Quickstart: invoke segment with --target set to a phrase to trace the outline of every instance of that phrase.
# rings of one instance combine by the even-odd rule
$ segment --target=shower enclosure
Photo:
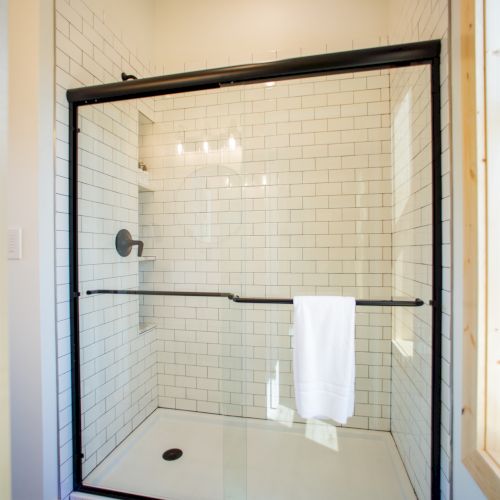
[[[218,499],[439,498],[441,314],[441,263],[439,42],[431,41],[144,79],[70,90],[70,236],[73,360],[73,443],[75,490],[119,498]],[[339,295],[356,297],[356,379],[355,414],[344,427],[329,421],[304,420],[296,413],[293,378],[293,297],[300,295]]]

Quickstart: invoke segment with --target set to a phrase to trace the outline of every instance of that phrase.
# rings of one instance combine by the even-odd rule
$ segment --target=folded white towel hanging
[[[330,418],[343,425],[354,412],[355,355],[354,342],[355,320],[355,299],[351,297],[317,296],[294,297],[294,371],[295,395],[298,413],[304,418]]]

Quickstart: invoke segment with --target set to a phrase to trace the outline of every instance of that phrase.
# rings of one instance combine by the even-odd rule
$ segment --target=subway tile
[[[374,76],[367,72],[314,81],[280,82],[272,88],[243,88],[156,99],[154,105],[159,120],[139,145],[119,151],[137,125],[136,108],[113,107],[94,114],[93,140],[82,137],[83,158],[93,174],[82,194],[90,203],[82,205],[82,229],[108,235],[98,240],[104,249],[118,229],[108,222],[117,215],[122,223],[141,221],[142,229],[156,244],[159,258],[153,263],[140,263],[142,279],[184,288],[211,289],[230,280],[240,290],[256,290],[258,294],[287,295],[294,290],[366,293],[390,293],[392,216],[392,187],[390,135],[389,73]],[[208,300],[201,306],[166,300],[149,309],[161,318],[162,331],[148,340],[136,339],[137,302],[120,302],[106,314],[113,319],[114,334],[134,341],[119,346],[114,335],[100,344],[91,336],[107,332],[97,310],[81,320],[88,328],[88,356],[111,377],[98,388],[99,397],[107,397],[115,383],[124,388],[133,372],[145,405],[141,409],[131,400],[120,404],[128,416],[123,428],[130,432],[149,404],[209,412],[265,416],[265,383],[272,356],[279,358],[281,370],[290,376],[281,380],[283,399],[293,405],[289,337],[290,312],[275,325],[258,315],[264,311],[247,311],[244,319],[228,309],[228,305]],[[388,336],[392,317],[368,312],[366,324],[359,327],[357,343],[357,413],[348,425],[381,430],[389,430],[391,344]],[[98,19],[91,30],[77,10],[62,1],[58,16],[58,61],[63,70],[91,83],[109,78],[108,68],[120,64],[125,48]],[[105,251],[92,252],[93,241],[82,238],[82,275],[87,279],[112,280],[117,269],[123,282],[136,284],[136,262],[130,268],[112,260],[103,262]],[[146,156],[159,189],[136,208],[134,170],[139,150]],[[58,259],[67,257],[65,214],[62,210],[57,222],[59,229]],[[124,365],[133,359],[130,373],[115,377],[117,366],[101,349],[114,351]],[[223,139],[210,141],[210,153],[204,156],[201,131],[214,128]],[[230,154],[226,148],[231,126],[242,127],[236,135],[238,151]],[[412,226],[396,235],[395,242],[401,246],[419,227]],[[428,266],[414,266],[407,274],[428,280]],[[157,366],[160,387],[156,395],[150,388],[157,373],[144,367]],[[123,433],[113,421],[108,427],[116,441]],[[91,426],[103,408],[96,408],[85,417]],[[114,441],[96,441],[102,455]],[[415,129],[427,138],[424,122],[415,122]],[[61,197],[66,192],[65,177],[58,175]],[[186,156],[177,155],[176,146],[184,140]],[[426,192],[421,194],[417,205],[425,209]],[[85,466],[91,469],[97,460],[95,452]],[[67,272],[62,270],[57,282],[67,282]],[[57,313],[63,323],[67,303]],[[120,402],[118,397],[108,398],[113,408]],[[67,109],[60,109],[61,124],[66,119]],[[429,258],[425,250],[411,258]],[[61,89],[65,78],[61,71],[58,78]],[[63,158],[66,141],[63,137],[60,148]],[[237,183],[228,187],[225,183],[229,177]],[[418,158],[419,168],[426,168],[422,157]],[[412,286],[408,275],[403,285]],[[90,58],[90,46],[97,57]],[[94,374],[88,366],[89,381]],[[393,381],[400,389],[402,380]]]

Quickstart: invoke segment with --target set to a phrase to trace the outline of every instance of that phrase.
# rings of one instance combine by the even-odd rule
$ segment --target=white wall
[[[85,5],[99,16],[116,37],[138,58],[149,61],[152,55],[155,74],[175,73],[190,70],[255,62],[379,45],[387,42],[388,30],[388,20],[387,11],[390,0],[315,0],[311,3],[300,0],[210,0],[85,0]]]
[[[10,421],[8,340],[7,317],[7,277],[6,254],[6,219],[5,215],[6,209],[5,197],[7,192],[6,186],[7,150],[7,121],[8,105],[7,72],[8,68],[7,45],[8,41],[7,36],[8,31],[7,14],[7,0],[0,0],[0,497],[6,500],[10,499],[10,475],[11,471],[10,446]]]
[[[154,53],[158,71],[163,68],[166,73],[255,62],[351,49],[378,45],[387,41],[389,0],[229,0],[156,0]]]
[[[117,36],[128,49],[133,54],[141,60],[149,61],[152,55],[154,38],[154,25],[155,5],[158,0],[85,0],[88,7],[102,18],[105,25],[111,29],[113,33]]]
[[[7,180],[8,192],[8,225],[22,227],[24,239],[22,260],[8,261],[9,289],[8,300],[10,357],[12,444],[12,494],[14,499],[52,499],[57,497],[57,472],[56,349],[54,319],[54,281],[53,120],[53,5],[51,0],[16,0],[9,4],[9,106],[8,139],[9,143]]]

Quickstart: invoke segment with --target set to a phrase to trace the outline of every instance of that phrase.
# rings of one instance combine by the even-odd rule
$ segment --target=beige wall
[[[155,59],[160,71],[164,65],[166,73],[209,67],[216,67],[274,59],[278,59],[378,45],[387,41],[388,27],[388,0],[272,0],[157,0],[155,7]]]
[[[0,0],[0,498],[8,500],[10,496],[10,407],[9,401],[8,352],[7,312],[6,303],[7,298],[6,275],[6,243],[5,239],[6,233],[5,204],[6,188],[6,174],[7,156],[6,152],[7,114],[7,65],[8,61],[7,54],[7,0]]]

